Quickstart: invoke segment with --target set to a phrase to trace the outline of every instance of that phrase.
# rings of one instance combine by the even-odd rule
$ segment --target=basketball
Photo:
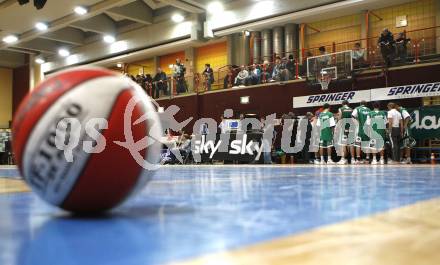
[[[138,157],[134,156],[131,149],[125,147],[120,143],[126,141],[126,132],[130,132],[129,141],[136,142],[147,138],[145,148],[135,149],[143,162],[152,165],[157,164],[160,156],[160,145],[153,140],[159,138],[161,129],[158,116],[150,98],[136,83],[121,75],[105,69],[90,67],[83,67],[67,70],[50,76],[27,95],[18,108],[13,125],[13,148],[18,167],[25,181],[40,198],[49,203],[71,212],[88,213],[102,212],[114,208],[146,185],[154,170],[145,170]],[[70,148],[70,161],[69,161],[66,151]]]

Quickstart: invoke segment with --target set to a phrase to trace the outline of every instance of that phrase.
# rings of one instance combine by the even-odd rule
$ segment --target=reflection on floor
[[[194,166],[189,167],[165,167],[158,171],[151,182],[141,194],[107,216],[99,218],[80,218],[71,216],[42,202],[32,193],[9,193],[0,196],[0,265],[47,264],[245,264],[438,264],[440,241],[440,166],[357,167],[330,167]],[[14,179],[18,174],[0,168],[0,190],[13,190],[21,181]]]

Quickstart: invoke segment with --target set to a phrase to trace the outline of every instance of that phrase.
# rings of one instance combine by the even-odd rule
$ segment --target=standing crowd
[[[154,77],[150,74],[139,74],[135,76],[125,74],[141,86],[150,96],[154,98],[158,98],[162,95],[170,95],[171,91],[171,82],[175,81],[174,86],[177,94],[184,93],[188,92],[188,86],[185,79],[186,68],[179,58],[178,58],[172,68],[172,78],[168,77],[161,67],[157,67],[156,73]]]

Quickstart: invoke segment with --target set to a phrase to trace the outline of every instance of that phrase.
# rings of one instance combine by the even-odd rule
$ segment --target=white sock
[[[324,156],[321,156],[321,161],[324,161]]]

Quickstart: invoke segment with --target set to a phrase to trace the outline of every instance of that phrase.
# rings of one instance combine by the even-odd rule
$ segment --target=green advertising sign
[[[410,128],[412,137],[418,140],[440,138],[440,107],[422,107],[415,110],[411,113],[412,121]]]

